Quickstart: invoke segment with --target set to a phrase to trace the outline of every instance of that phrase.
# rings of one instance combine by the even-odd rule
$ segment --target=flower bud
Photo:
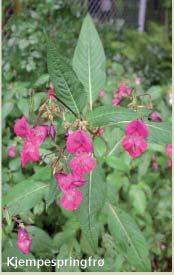
[[[53,141],[55,141],[56,135],[56,129],[54,125],[52,123],[49,127],[49,135]]]
[[[49,89],[48,92],[48,97],[47,95],[48,99],[55,99],[56,94],[54,90],[55,89]]]
[[[155,122],[162,122],[162,120],[161,115],[157,112],[151,112],[148,117],[148,120]]]
[[[101,90],[99,94],[100,97],[105,97],[106,96],[106,92],[103,90]]]
[[[31,249],[32,242],[32,238],[30,237],[28,232],[26,232],[28,231],[22,228],[21,227],[18,231],[17,246],[21,253],[28,254],[30,253]]]
[[[16,154],[16,146],[13,145],[9,147],[8,150],[8,155],[10,158],[14,158]]]

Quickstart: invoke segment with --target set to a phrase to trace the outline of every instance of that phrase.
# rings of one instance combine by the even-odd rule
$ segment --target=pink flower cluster
[[[125,83],[122,83],[119,87],[117,92],[112,100],[112,106],[117,106],[121,104],[121,102],[125,99],[123,98],[130,97],[132,94],[133,90],[131,88],[127,87]]]
[[[21,151],[21,161],[22,167],[26,167],[27,163],[30,162],[38,161],[40,157],[39,148],[40,145],[44,143],[45,140],[49,134],[49,129],[51,128],[47,125],[42,125],[40,126],[38,125],[32,128],[31,129],[27,119],[27,118],[23,116],[22,118],[17,120],[14,127],[14,131],[17,136],[19,136],[24,139],[23,147]]]
[[[167,144],[166,147],[166,151],[165,149],[167,157],[169,158],[168,161],[168,167],[172,167],[172,144]]]
[[[122,139],[122,144],[123,148],[127,151],[132,158],[136,158],[138,157],[146,151],[148,146],[147,143],[146,138],[148,137],[149,133],[148,126],[142,121],[136,120],[129,123],[128,124],[125,130],[125,136],[123,140]]]
[[[59,187],[63,194],[61,198],[60,203],[63,208],[67,210],[75,210],[79,207],[83,200],[83,194],[78,188],[82,186],[86,183],[84,175],[88,173],[94,169],[96,165],[96,160],[92,157],[93,149],[92,141],[89,135],[83,130],[79,130],[72,132],[70,132],[67,138],[66,148],[68,152],[75,155],[71,160],[69,164],[70,168],[71,168],[72,172],[68,174],[64,173],[60,173],[54,174]]]
[[[18,249],[22,252],[21,253],[25,254],[29,254],[31,250],[32,240],[32,238],[30,237],[28,232],[26,232],[28,231],[22,228],[19,228],[18,232],[17,245]]]

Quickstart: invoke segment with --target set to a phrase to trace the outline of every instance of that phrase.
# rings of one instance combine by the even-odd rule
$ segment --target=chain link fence
[[[80,17],[84,16],[88,11],[98,24],[104,24],[106,23],[113,24],[118,21],[122,21],[125,25],[129,27],[138,28],[138,17],[140,0],[43,0],[43,4],[50,1],[50,4],[59,6],[64,5],[69,6],[70,8],[76,16]],[[164,1],[160,0],[147,0],[146,17],[145,24],[148,25],[148,22],[153,21],[158,22],[164,24],[165,20],[165,10],[163,6]],[[6,5],[7,3],[7,11],[4,11],[8,14],[3,17],[10,17],[14,13],[20,12],[21,6],[23,6],[26,8],[30,8],[30,4],[33,0],[5,0],[2,2]]]

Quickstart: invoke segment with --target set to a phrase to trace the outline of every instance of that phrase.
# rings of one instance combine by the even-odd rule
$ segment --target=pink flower
[[[23,145],[23,147],[21,153],[21,159],[22,167],[25,167],[28,162],[31,162],[38,161],[40,157],[38,144],[32,140],[26,140]]]
[[[28,139],[34,140],[39,146],[40,144],[41,146],[42,142],[43,144],[48,135],[48,127],[47,125],[43,125],[39,126],[39,125],[31,129],[29,136],[28,134]]]
[[[24,115],[22,118],[17,120],[14,127],[14,131],[16,135],[22,137],[22,138],[26,138],[30,130],[30,127],[27,119]]]
[[[136,158],[138,157],[146,151],[148,146],[146,141],[142,136],[136,135],[126,135],[122,141],[122,144],[123,148],[127,151],[132,158]]]
[[[162,122],[162,120],[161,115],[157,112],[151,112],[148,117],[148,119],[154,122]]]
[[[83,196],[82,192],[76,189],[72,189],[67,191],[63,194],[63,195],[60,201],[61,206],[65,209],[68,210],[72,211],[78,209],[83,200]]]
[[[145,138],[149,135],[149,133],[148,126],[142,121],[137,120],[129,122],[125,130],[126,135],[138,135]]]
[[[54,90],[53,89],[49,89],[48,92],[48,97],[47,95],[48,99],[55,99],[56,94]]]
[[[84,176],[80,174],[71,173],[72,181],[73,188],[74,187],[80,187],[84,185],[86,181],[85,180]]]
[[[123,83],[119,86],[118,91],[118,92],[120,99],[122,97],[126,97],[127,95],[127,86]]]
[[[85,180],[83,176],[81,175],[77,175],[73,173],[68,174],[64,173],[56,173],[55,176],[57,182],[59,187],[62,192],[66,192],[67,190],[74,189],[76,187],[83,186],[85,184]]]
[[[172,156],[172,144],[167,144],[166,147],[166,155],[171,158]]]
[[[88,134],[84,131],[82,130],[78,130],[68,135],[66,147],[68,152],[71,153],[81,153],[85,152],[87,153],[91,153],[93,152],[93,148],[92,141]]]
[[[106,92],[103,90],[101,90],[99,94],[100,97],[105,97],[106,96]]]
[[[112,106],[116,106],[120,105],[120,104],[122,100],[123,99],[121,99],[117,97],[116,97],[112,99]]]
[[[172,160],[170,158],[168,161],[168,167],[171,168],[172,166]]]
[[[73,171],[75,174],[79,174],[80,175],[85,174],[91,171],[95,168],[96,164],[96,160],[92,157],[86,153],[85,153],[78,155],[71,160],[70,163],[70,167]]]
[[[73,186],[72,182],[72,178],[71,174],[61,173],[56,173],[55,176],[56,180],[61,191],[65,192],[66,191],[72,188]]]
[[[8,148],[8,153],[9,157],[14,158],[16,154],[16,146],[13,145]]]
[[[28,232],[24,229],[20,228],[18,231],[18,233],[17,246],[20,251],[21,252],[25,254],[29,254],[31,250],[32,240],[32,238],[30,237]]]

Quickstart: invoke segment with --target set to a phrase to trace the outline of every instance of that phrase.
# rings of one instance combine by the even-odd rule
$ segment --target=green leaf
[[[85,89],[88,94],[88,101],[90,106],[90,110],[92,110],[92,106],[93,102],[97,99],[100,89],[104,87],[106,75],[105,72],[105,56],[104,52],[103,47],[98,34],[91,18],[90,15],[87,15],[84,20],[81,30],[77,45],[75,51],[73,59],[73,67],[79,79],[85,88]]]
[[[42,86],[48,82],[49,80],[49,74],[44,74],[40,76],[34,84],[34,86],[33,84],[34,88],[37,88]]]
[[[102,208],[104,205],[106,193],[106,187],[104,179],[104,174],[102,168],[98,165],[95,170],[88,175],[88,183],[84,186],[83,190],[84,200],[77,213],[79,218],[81,230],[82,230],[83,236],[89,243],[94,250],[96,250],[98,242],[98,235],[97,216],[100,212]]]
[[[107,149],[104,141],[99,137],[95,138],[93,145],[94,143],[94,153],[96,157],[101,157],[105,154]]]
[[[16,267],[8,267],[7,264],[7,258],[17,257],[17,258],[25,261],[28,260],[32,261],[35,260],[34,256],[30,253],[29,255],[23,254],[21,253],[17,247],[16,243],[17,241],[16,242],[17,235],[15,239],[10,239],[10,237],[5,245],[4,249],[2,253],[2,270],[5,271],[11,271],[15,272],[19,271],[28,272],[35,271],[40,271],[40,269],[35,266],[31,265],[31,266],[28,265],[27,267],[25,264],[20,266],[19,265],[17,269],[14,268]],[[12,262],[14,262],[13,260]]]
[[[56,267],[56,272],[80,272],[80,268],[76,265],[77,266],[70,266],[70,261],[68,261],[66,262],[66,266],[64,265],[62,265],[62,260],[65,259],[72,259],[72,263],[73,262],[73,258],[75,259],[77,258],[75,249],[74,249],[75,244],[75,240],[74,239],[68,244],[64,244],[61,248],[58,255],[57,256],[58,265]],[[77,243],[76,244],[77,246]]]
[[[22,114],[26,116],[27,117],[29,117],[29,100],[25,98],[20,98],[18,102],[18,107]]]
[[[37,181],[50,181],[52,177],[52,171],[50,167],[49,166],[41,167],[40,166],[36,166],[35,169],[35,173],[32,177],[32,179],[36,180]]]
[[[39,202],[39,203],[35,205],[33,211],[34,215],[41,215],[43,212],[45,208],[45,203],[42,201]]]
[[[147,202],[146,197],[144,192],[140,187],[139,185],[131,185],[130,189],[129,194],[130,201],[133,206],[138,214],[143,215],[146,208],[146,204]]]
[[[24,181],[17,184],[13,187],[4,195],[3,201],[3,205],[8,211],[10,216],[11,215],[18,214],[29,211],[29,210],[37,204],[47,193],[49,188],[49,184],[47,183],[29,180]]]
[[[172,143],[172,127],[171,123],[167,122],[162,122],[158,123],[152,122],[147,122],[148,127],[149,125],[149,130],[150,134],[148,138],[148,141],[153,143],[160,144],[167,144]]]
[[[52,255],[53,245],[53,241],[51,238],[45,231],[38,227],[34,226],[27,226],[27,229],[32,238],[32,252],[36,253],[36,254],[45,258],[48,256]]]
[[[50,185],[48,194],[45,199],[46,199],[46,211],[50,205],[57,199],[60,194],[60,192],[58,188],[57,184],[54,177],[52,179],[51,177],[50,184]]]
[[[79,228],[79,221],[78,221],[76,216],[72,216],[72,217],[68,219],[68,220],[63,227],[63,231],[61,232],[59,232],[55,235],[54,236],[53,241],[55,248],[59,250],[61,246],[63,246],[64,243],[68,243],[70,241],[75,238],[76,233]]]
[[[117,246],[119,250],[130,264],[134,267],[136,271],[142,271],[146,272],[151,270],[150,265],[150,261],[148,255],[148,248],[144,238],[138,227],[130,216],[122,210],[112,206],[113,205],[109,204],[108,209],[108,223],[109,229],[111,233],[115,239]]]
[[[124,171],[125,171],[125,172],[129,170],[129,165],[123,161],[122,162],[120,157],[113,156],[115,155],[109,155],[111,156],[107,156],[105,159],[105,160],[108,165],[109,166],[117,170]]]
[[[51,81],[53,82],[57,97],[61,100],[74,112],[79,115],[83,110],[86,105],[87,97],[83,87],[70,65],[63,58],[59,56],[59,52],[56,47],[51,41],[52,40],[48,39],[47,44],[47,58],[48,70],[50,77]]]
[[[3,104],[2,113],[2,118],[4,119],[12,112],[14,105],[15,104],[11,102],[7,102]]]
[[[129,109],[122,107],[102,106],[101,107],[97,107],[94,111],[88,113],[87,115],[87,119],[91,127],[98,127],[111,126],[115,126],[120,127],[120,125],[124,126],[130,121],[136,119],[140,118],[139,117],[138,113]]]
[[[98,127],[113,126],[123,128],[132,120],[141,119],[142,115],[147,117],[148,111],[149,110],[141,110],[141,113],[136,112],[132,110],[124,108],[125,107],[116,107],[118,108],[113,107],[101,106],[103,107],[98,107],[93,111],[88,113],[87,115],[87,119],[89,123],[91,128]],[[164,144],[171,143],[171,137],[172,139],[171,132],[171,123],[167,122],[155,123],[157,122],[150,122],[146,119],[145,122],[149,127],[149,134],[148,141],[153,143]]]

